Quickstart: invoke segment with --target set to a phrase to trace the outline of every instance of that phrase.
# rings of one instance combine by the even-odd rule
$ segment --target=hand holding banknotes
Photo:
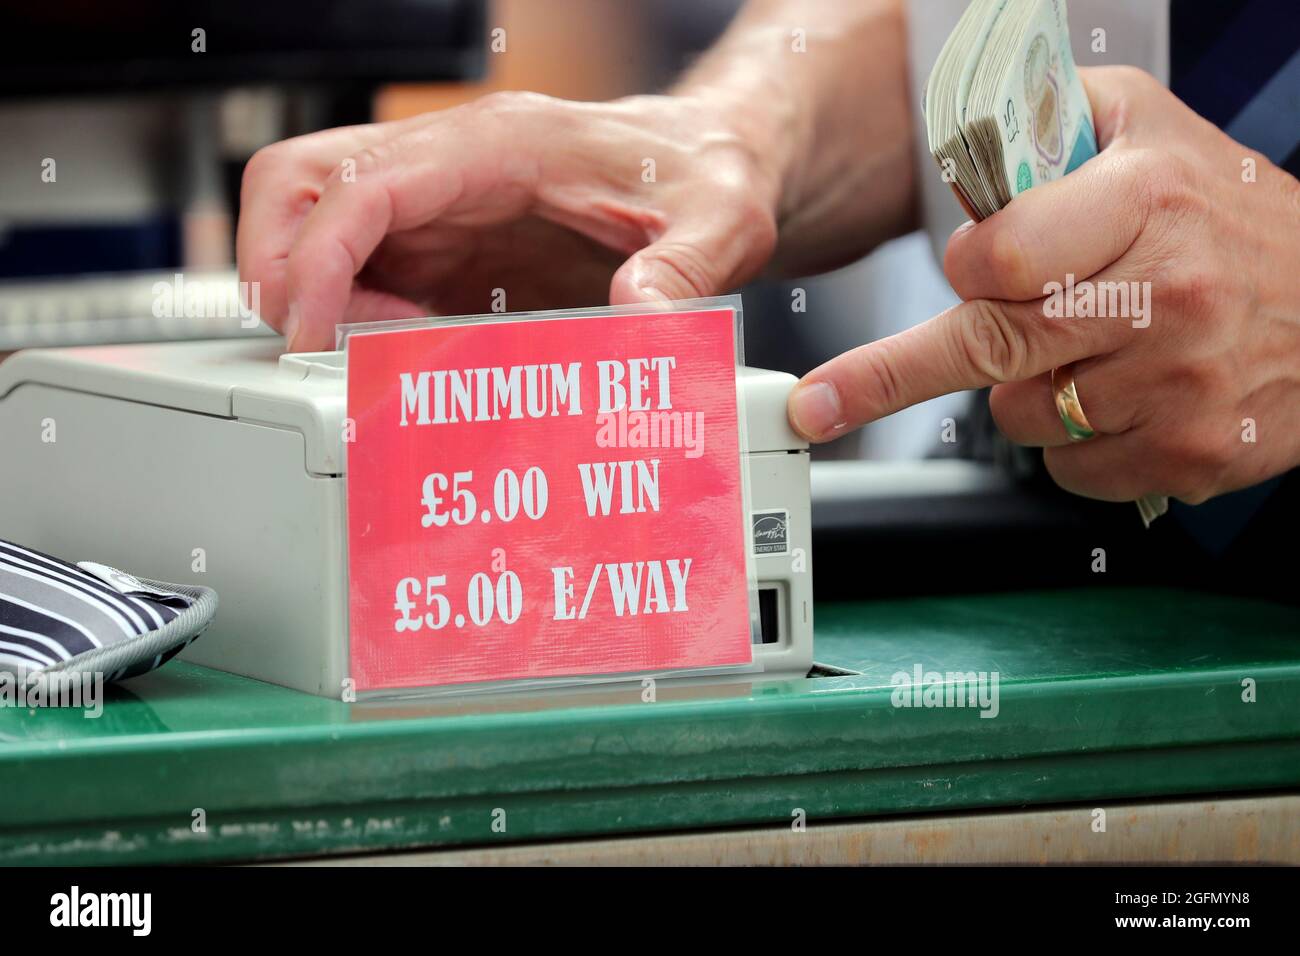
[[[920,326],[844,354],[808,374],[791,397],[792,422],[811,439],[824,439],[940,394],[992,385],[991,412],[1005,435],[1020,444],[1043,447],[1047,468],[1062,488],[1113,502],[1164,493],[1191,503],[1254,484],[1300,463],[1300,184],[1261,155],[1229,139],[1142,71],[1119,67],[1082,71],[1103,152],[1069,174],[1017,195],[1001,212],[958,229],[949,242],[944,271],[964,302]],[[1096,438],[1072,443],[1056,404],[1051,370],[1067,369]],[[1122,315],[1102,315],[1096,305],[1122,288],[1127,294]],[[1075,309],[1091,294],[1092,307]]]

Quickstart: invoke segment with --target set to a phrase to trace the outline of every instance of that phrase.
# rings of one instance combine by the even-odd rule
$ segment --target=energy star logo
[[[789,553],[788,510],[769,510],[769,511],[755,512],[751,515],[754,553],[760,555],[776,555]]]

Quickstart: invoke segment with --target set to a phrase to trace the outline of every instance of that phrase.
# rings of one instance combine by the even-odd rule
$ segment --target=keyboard
[[[243,337],[276,334],[242,304],[235,270],[205,272],[159,272],[71,277],[0,282],[0,353],[33,347],[109,344],[154,341]]]

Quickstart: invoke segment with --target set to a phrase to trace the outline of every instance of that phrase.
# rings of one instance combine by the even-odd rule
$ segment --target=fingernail
[[[666,311],[671,309],[671,299],[659,289],[653,286],[646,285],[638,288],[639,293],[644,303],[660,311]]]
[[[795,429],[806,438],[817,439],[844,426],[843,409],[837,389],[828,382],[815,382],[807,385],[796,386],[790,401],[790,418]]]
[[[288,314],[283,329],[283,333],[286,344],[286,351],[293,351],[294,340],[296,337],[300,323],[299,307],[297,303],[291,303],[288,310]]]

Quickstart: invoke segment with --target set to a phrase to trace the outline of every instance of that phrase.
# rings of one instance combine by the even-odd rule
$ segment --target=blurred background
[[[32,346],[250,333],[238,323],[207,317],[147,322],[156,274],[182,269],[187,279],[231,281],[240,174],[250,154],[270,142],[329,126],[398,118],[454,106],[496,89],[528,89],[570,99],[598,100],[663,88],[726,27],[742,0],[660,0],[642,3],[601,0],[325,0],[318,2],[93,3],[86,0],[51,0],[38,4],[5,2],[0,54],[0,351]],[[747,349],[750,363],[802,372],[844,349],[903,327],[950,304],[939,281],[908,281],[918,263],[938,274],[930,257],[905,254],[920,238],[905,239],[850,270],[802,283],[808,312],[791,311],[793,286],[747,289]],[[942,449],[939,421],[965,407],[960,397],[850,436],[827,454],[843,457],[918,458]],[[492,30],[505,30],[506,51],[489,50]]]
[[[526,89],[571,99],[596,100],[662,89],[723,31],[741,0],[199,0],[191,3],[0,0],[0,357],[19,348],[273,334],[236,313],[157,316],[155,284],[175,278],[235,293],[233,250],[242,167],[256,150],[277,140],[336,125],[392,119],[457,105],[497,89]],[[898,593],[1022,586],[1195,580],[1210,574],[1179,531],[1144,537],[1133,507],[1083,501],[1060,493],[1043,474],[1037,454],[1011,448],[997,436],[981,397],[963,393],[920,405],[814,451],[814,507],[819,593]],[[836,273],[785,284],[761,283],[744,290],[747,363],[801,374],[837,353],[925,320],[956,301],[936,264],[931,236],[921,232],[890,242],[865,259]],[[1106,575],[1092,573],[1088,557],[1093,546],[1112,547]],[[929,64],[938,50],[912,49],[913,60]],[[1140,43],[1141,36],[1117,22],[1115,34]],[[505,50],[492,52],[492,36],[504,36]],[[791,309],[799,289],[807,311]]]

